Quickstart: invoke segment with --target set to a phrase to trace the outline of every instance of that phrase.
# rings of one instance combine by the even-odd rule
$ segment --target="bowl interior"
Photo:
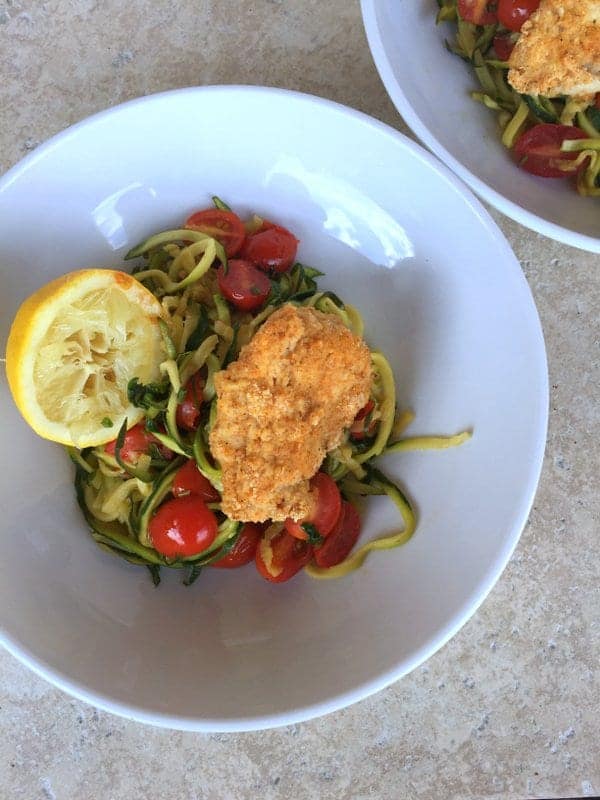
[[[595,252],[600,252],[600,200],[579,196],[570,182],[559,179],[538,178],[520,170],[501,143],[496,114],[470,98],[470,91],[479,88],[472,68],[445,48],[444,39],[453,39],[455,27],[452,23],[434,24],[438,6],[435,0],[420,0],[416,2],[398,2],[394,0],[362,0],[363,17],[373,57],[387,90],[401,115],[421,140],[484,199],[515,220],[552,238]]]
[[[239,571],[205,570],[192,588],[182,587],[178,575],[167,575],[156,590],[143,569],[131,567],[100,551],[88,536],[74,500],[71,465],[60,447],[38,439],[18,416],[2,376],[0,428],[4,444],[0,496],[3,518],[0,570],[0,622],[5,644],[29,665],[64,688],[107,709],[159,724],[207,730],[236,730],[291,722],[339,707],[389,683],[426,658],[466,620],[496,580],[518,538],[532,499],[542,458],[546,421],[546,366],[539,323],[527,285],[508,245],[476,200],[434,159],[397,133],[357,113],[317,99],[280,91],[226,87],[175,92],[139,100],[92,118],[50,141],[9,173],[0,184],[1,342],[20,301],[40,284],[72,268],[119,265],[126,249],[149,233],[175,225],[217,193],[241,213],[255,211],[289,226],[301,238],[300,259],[327,272],[323,282],[363,311],[368,341],[388,354],[395,372],[400,405],[417,411],[413,432],[450,432],[473,427],[473,441],[454,451],[388,457],[384,468],[407,488],[421,518],[415,538],[401,550],[373,555],[361,570],[342,580],[316,582],[304,575],[279,587],[264,582],[251,566]],[[377,498],[365,505],[364,539],[398,526],[390,501]]]

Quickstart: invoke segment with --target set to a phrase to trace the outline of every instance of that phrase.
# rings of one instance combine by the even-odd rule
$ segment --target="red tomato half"
[[[218,283],[221,294],[238,309],[244,311],[255,311],[263,305],[271,290],[271,283],[265,273],[258,269],[248,260],[234,259],[228,261],[227,270],[221,265],[218,270]]]
[[[201,407],[203,400],[204,381],[199,372],[196,372],[189,380],[185,388],[185,397],[178,405],[176,411],[176,424],[180,428],[191,431],[197,428],[200,417]]]
[[[281,273],[289,270],[295,261],[299,240],[288,230],[282,227],[265,221],[257,233],[247,237],[241,251],[241,255],[263,270]]]
[[[249,563],[255,559],[256,550],[264,530],[264,526],[254,523],[246,523],[243,527],[237,540],[231,551],[226,555],[217,561],[213,562],[210,566],[229,569],[243,566]]]
[[[509,34],[496,34],[493,39],[493,47],[498,58],[502,61],[507,61],[509,59],[515,44],[512,40]]]
[[[574,126],[569,126],[547,123],[541,123],[524,132],[516,141],[514,147],[514,153],[521,168],[535,175],[546,177],[566,177],[577,172],[580,166],[576,165],[569,167],[569,162],[576,160],[579,154],[562,152],[561,145],[563,141],[568,140],[587,138],[587,134],[582,130]]]
[[[217,534],[218,525],[216,517],[200,497],[189,495],[171,499],[161,505],[150,520],[148,531],[154,548],[163,555],[169,558],[193,556],[205,551],[213,542]]]
[[[150,433],[146,431],[143,423],[138,423],[126,432],[123,444],[120,451],[120,456],[123,461],[133,465],[138,461],[141,455],[149,454],[151,444],[157,445],[163,458],[169,459],[173,457],[173,452],[163,445]],[[105,445],[104,449],[106,453],[114,457],[116,448],[116,439]]]
[[[184,227],[200,231],[219,241],[224,246],[227,257],[231,257],[237,254],[241,247],[245,238],[245,229],[242,221],[234,212],[213,208],[193,213],[185,222]]]
[[[498,5],[497,16],[500,23],[510,30],[515,31],[520,31],[523,24],[539,6],[541,0],[498,0]]]
[[[353,440],[360,441],[374,436],[378,422],[371,419],[370,415],[375,408],[375,404],[373,400],[369,400],[367,404],[360,410],[350,428],[350,435]]]
[[[348,502],[343,502],[340,518],[333,531],[321,546],[314,550],[314,560],[318,566],[327,568],[337,565],[346,558],[354,546],[359,536],[361,523],[360,517],[354,506]]]
[[[187,495],[194,495],[199,497],[206,502],[217,502],[220,498],[219,492],[214,488],[210,482],[198,469],[195,461],[190,458],[175,474],[172,487],[172,492],[175,497],[179,497]]]
[[[457,6],[458,14],[464,21],[479,25],[490,25],[497,22],[497,18],[495,10],[497,3],[486,0],[458,0]]]
[[[302,523],[311,523],[322,537],[326,537],[330,534],[339,518],[342,504],[340,492],[334,480],[327,473],[319,472],[310,481],[311,488],[317,493],[316,506],[314,511],[308,518],[298,521],[288,518],[285,522],[285,527],[289,534],[300,540],[307,540],[309,537],[302,527]]]
[[[310,561],[313,553],[312,547],[308,542],[302,541],[290,535],[284,526],[280,531],[276,526],[272,526],[265,531],[258,544],[256,551],[255,561],[258,571],[266,580],[276,583],[287,581],[292,577]]]

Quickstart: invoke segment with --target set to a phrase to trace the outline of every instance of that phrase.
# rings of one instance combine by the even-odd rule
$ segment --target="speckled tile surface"
[[[0,653],[0,797],[15,800],[120,800],[126,798],[294,799],[501,798],[584,796],[600,793],[600,580],[599,413],[600,359],[600,259],[545,239],[494,213],[521,261],[538,305],[547,341],[551,387],[550,429],[544,472],[529,524],[503,577],[474,618],[426,664],[389,689],[349,709],[326,718],[275,731],[238,735],[182,734],[150,728],[102,713],[66,696],[29,672],[5,652]],[[174,87],[210,83],[249,83],[277,85],[319,94],[359,108],[405,131],[373,68],[361,23],[358,2],[347,0],[223,0],[129,0],[0,0],[0,171],[4,171],[45,138],[89,114],[132,97]]]

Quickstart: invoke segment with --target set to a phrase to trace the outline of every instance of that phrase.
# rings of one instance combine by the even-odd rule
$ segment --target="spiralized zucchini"
[[[359,337],[364,331],[360,313],[332,292],[318,290],[317,279],[324,273],[296,262],[288,272],[271,275],[271,291],[262,309],[255,314],[236,310],[220,294],[213,264],[228,262],[220,243],[197,230],[177,229],[158,233],[130,251],[125,259],[142,258],[132,273],[159,298],[165,315],[161,325],[165,357],[160,365],[161,381],[144,386],[132,375],[128,388],[129,402],[145,410],[145,428],[155,441],[133,466],[122,455],[127,429],[126,422],[116,436],[113,453],[102,446],[79,451],[66,448],[76,468],[76,496],[98,546],[132,563],[147,566],[155,583],[160,581],[160,567],[186,570],[185,584],[193,583],[203,566],[222,558],[235,546],[243,523],[226,518],[219,501],[210,504],[220,526],[211,547],[194,557],[167,558],[153,548],[148,526],[153,514],[172,493],[174,477],[181,466],[193,458],[199,470],[218,492],[222,492],[222,472],[210,453],[209,436],[216,414],[214,375],[232,362],[272,313],[284,303],[307,306],[336,316]],[[360,566],[371,551],[397,547],[410,539],[416,527],[416,517],[404,492],[372,464],[383,453],[409,449],[438,449],[462,443],[470,434],[464,433],[454,437],[399,438],[413,417],[410,412],[397,413],[394,377],[389,362],[381,352],[371,351],[373,382],[364,434],[359,437],[347,430],[341,444],[327,456],[321,468],[337,482],[343,496],[351,502],[364,495],[388,495],[397,506],[402,524],[396,534],[365,543],[339,565],[324,570],[312,564],[305,569],[313,578],[342,577]],[[177,410],[190,378],[200,370],[203,378],[201,419],[195,431],[182,430],[177,424]],[[263,224],[259,217],[249,223],[251,231]],[[216,197],[217,208],[225,207]]]

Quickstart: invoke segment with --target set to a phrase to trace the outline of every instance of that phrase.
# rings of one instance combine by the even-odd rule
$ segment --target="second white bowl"
[[[435,18],[438,6],[435,0],[404,2],[397,0],[361,0],[364,25],[373,57],[385,87],[399,112],[421,141],[485,200],[512,219],[551,238],[588,251],[600,253],[600,198],[580,197],[569,181],[534,177],[517,166],[501,143],[496,115],[471,99],[469,92],[478,86],[472,68],[445,48],[444,39],[453,37],[451,24],[435,25]]]

